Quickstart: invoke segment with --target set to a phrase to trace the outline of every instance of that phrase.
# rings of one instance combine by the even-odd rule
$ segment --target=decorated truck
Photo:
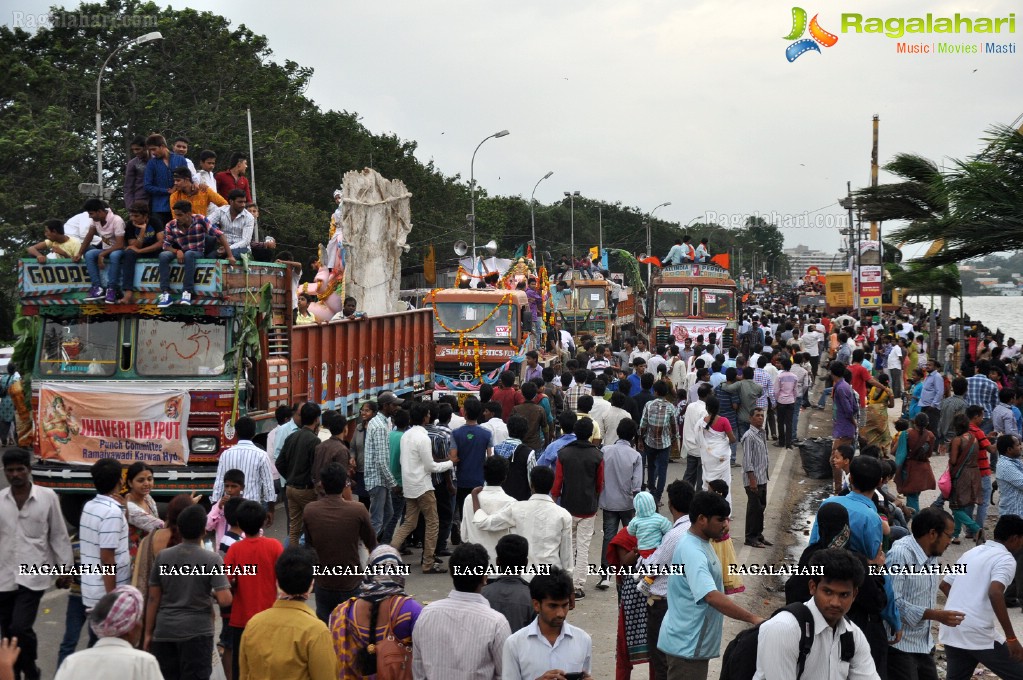
[[[611,283],[603,278],[584,278],[573,276],[564,278],[567,286],[565,295],[552,293],[555,315],[562,329],[567,330],[571,333],[577,347],[581,347],[581,338],[585,335],[591,336],[597,344],[610,344],[614,338],[614,325],[611,307]]]
[[[353,417],[360,402],[387,388],[405,396],[426,392],[433,386],[433,312],[420,310],[303,326],[293,325],[293,265],[259,263],[231,266],[224,260],[198,260],[192,304],[158,308],[159,274],[157,261],[140,261],[136,269],[136,295],[134,304],[108,304],[84,301],[90,284],[84,265],[54,259],[42,264],[28,258],[19,263],[21,358],[31,406],[31,423],[19,423],[19,442],[35,450],[34,482],[60,492],[66,515],[72,522],[94,490],[88,467],[99,458],[113,457],[127,464],[143,460],[155,468],[154,497],[195,490],[207,493],[212,489],[219,453],[236,442],[233,421],[241,414],[255,418],[262,434],[275,427],[274,409],[306,399]],[[180,293],[183,269],[175,265],[170,273],[175,294]]]
[[[664,268],[653,278],[643,305],[642,320],[637,322],[638,334],[652,345],[662,346],[672,342],[681,343],[689,336],[695,341],[701,334],[706,340],[711,333],[715,333],[723,349],[727,350],[737,339],[739,308],[736,284],[727,270],[715,264],[684,264]]]

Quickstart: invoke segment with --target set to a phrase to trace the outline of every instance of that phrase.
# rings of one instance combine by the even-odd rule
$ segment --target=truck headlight
[[[193,453],[214,453],[217,449],[217,439],[214,437],[193,437],[190,441],[190,448]]]

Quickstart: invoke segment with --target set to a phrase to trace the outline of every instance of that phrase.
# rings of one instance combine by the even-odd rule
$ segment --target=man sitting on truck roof
[[[207,235],[212,235],[219,238],[229,263],[235,265],[235,258],[231,251],[230,245],[224,232],[209,223],[205,216],[192,213],[192,205],[187,201],[179,201],[173,205],[173,220],[166,225],[163,249],[159,257],[159,265],[161,294],[158,299],[158,307],[165,308],[172,304],[170,297],[170,263],[176,259],[178,264],[184,264],[183,288],[179,304],[190,305],[194,286],[196,261],[204,256]]]

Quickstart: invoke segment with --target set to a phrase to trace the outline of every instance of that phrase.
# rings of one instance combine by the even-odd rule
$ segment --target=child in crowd
[[[711,544],[721,564],[724,586],[726,595],[730,595],[744,592],[745,588],[740,576],[729,574],[729,565],[738,563],[730,535],[730,518],[726,523],[725,533],[718,539],[712,540]],[[718,479],[707,482],[709,489],[723,498],[728,498],[729,488],[725,480]]]
[[[643,558],[651,556],[660,544],[664,535],[671,529],[672,523],[665,517],[657,512],[654,497],[648,491],[642,491],[634,496],[634,507],[636,515],[629,523],[627,528],[629,534],[637,538],[637,551]]]
[[[851,461],[854,456],[854,450],[852,445],[844,444],[833,450],[830,461],[834,469],[841,474],[835,481],[834,495],[846,495],[850,492],[849,479],[849,469]]]
[[[65,234],[63,223],[55,219],[51,219],[44,222],[44,240],[29,247],[27,251],[30,256],[35,257],[40,264],[45,264],[48,257],[40,252],[44,248],[48,249],[54,257],[65,258],[75,258],[81,250],[81,240]]]
[[[223,505],[223,515],[228,528],[224,533],[218,545],[218,551],[221,557],[225,557],[231,545],[240,540],[244,534],[238,524],[237,512],[239,507],[246,500],[239,495],[229,498]],[[234,651],[234,641],[229,626],[232,606],[220,608],[222,619],[222,626],[219,644],[223,651],[222,662],[226,677],[232,679],[232,674]]]
[[[228,528],[228,523],[224,511],[225,504],[232,498],[242,496],[245,488],[245,475],[243,471],[236,469],[230,469],[224,475],[224,493],[216,505],[212,507],[207,519],[206,532],[215,532],[215,539],[214,546],[219,547]]]

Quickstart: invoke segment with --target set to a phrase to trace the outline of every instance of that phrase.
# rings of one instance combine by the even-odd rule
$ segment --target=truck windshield
[[[578,309],[582,311],[597,310],[603,310],[607,308],[606,295],[605,289],[594,287],[579,287],[576,292],[578,303]]]
[[[137,373],[142,376],[203,376],[220,375],[225,372],[223,357],[226,345],[227,329],[225,322],[215,318],[191,319],[183,321],[160,318],[141,318],[138,322],[138,334],[136,342],[135,367]]]
[[[659,288],[656,294],[656,306],[655,313],[658,315],[669,316],[690,316],[690,290],[687,288]]]
[[[704,289],[702,292],[702,316],[709,318],[734,318],[734,292],[724,289]]]
[[[514,311],[509,315],[509,305],[500,305],[495,308],[495,304],[464,302],[440,302],[435,305],[434,335],[438,337],[457,337],[459,331],[467,331],[466,336],[478,338],[492,338],[510,340],[517,329],[518,319]]]
[[[104,318],[92,319],[57,320],[46,319],[43,332],[42,348],[39,365],[41,375],[45,377],[67,376],[82,377],[110,377],[117,370],[118,321]]]

